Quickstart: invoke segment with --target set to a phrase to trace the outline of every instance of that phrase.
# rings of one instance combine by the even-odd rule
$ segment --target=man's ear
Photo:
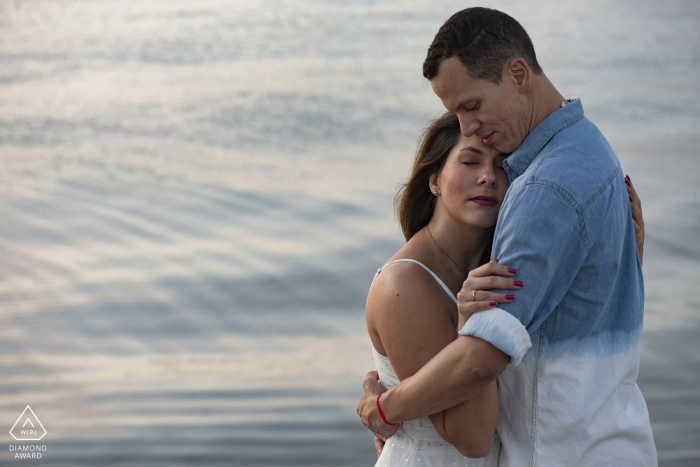
[[[504,79],[508,79],[514,86],[517,90],[523,93],[528,93],[532,86],[532,71],[524,59],[517,57],[508,61],[504,67]]]

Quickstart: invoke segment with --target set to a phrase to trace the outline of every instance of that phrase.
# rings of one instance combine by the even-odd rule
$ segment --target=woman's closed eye
[[[466,161],[465,162],[461,162],[465,165],[478,165],[479,163],[480,162]],[[505,168],[501,165],[501,166],[496,165],[495,167],[505,172]]]

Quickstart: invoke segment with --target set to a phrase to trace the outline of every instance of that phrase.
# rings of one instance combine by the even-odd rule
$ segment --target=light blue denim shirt
[[[516,300],[489,311],[472,315],[459,333],[487,340],[510,356],[510,365],[499,378],[500,410],[498,429],[503,444],[500,466],[657,466],[657,458],[646,405],[637,384],[644,301],[643,279],[623,173],[616,155],[596,126],[585,117],[580,100],[574,100],[542,121],[503,164],[511,183],[500,210],[492,252],[499,262],[519,270],[516,278],[525,283],[516,293]]]

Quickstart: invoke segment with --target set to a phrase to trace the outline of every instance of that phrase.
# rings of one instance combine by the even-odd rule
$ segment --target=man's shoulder
[[[572,124],[564,128],[553,136],[552,141],[559,142],[559,147],[555,149],[562,151],[565,150],[569,151],[579,149],[587,149],[608,152],[614,155],[614,151],[601,131],[591,120],[584,116],[584,117]]]
[[[526,184],[531,183],[546,183],[558,187],[572,197],[577,202],[581,204],[603,188],[611,179],[619,169],[619,161],[613,149],[596,125],[585,117],[554,135],[543,148],[540,154],[528,169],[522,182]]]

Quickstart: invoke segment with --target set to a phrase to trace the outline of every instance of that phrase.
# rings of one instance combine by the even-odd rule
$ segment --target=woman
[[[367,299],[366,318],[380,381],[387,390],[414,374],[434,356],[457,337],[457,330],[462,327],[457,309],[457,294],[469,294],[471,312],[488,310],[500,303],[516,300],[517,290],[526,285],[517,280],[517,270],[488,259],[499,208],[508,187],[508,179],[502,165],[507,156],[486,145],[476,136],[468,138],[461,136],[459,122],[455,114],[446,113],[430,125],[423,136],[416,155],[411,176],[397,196],[398,217],[407,242],[376,274]],[[459,405],[426,418],[404,422],[388,441],[374,438],[379,458],[376,466],[497,466],[501,441],[495,431],[498,415],[498,395],[495,381],[475,397]],[[627,177],[627,182],[641,261],[644,231],[639,200]],[[512,293],[493,293],[489,289],[507,289]]]

